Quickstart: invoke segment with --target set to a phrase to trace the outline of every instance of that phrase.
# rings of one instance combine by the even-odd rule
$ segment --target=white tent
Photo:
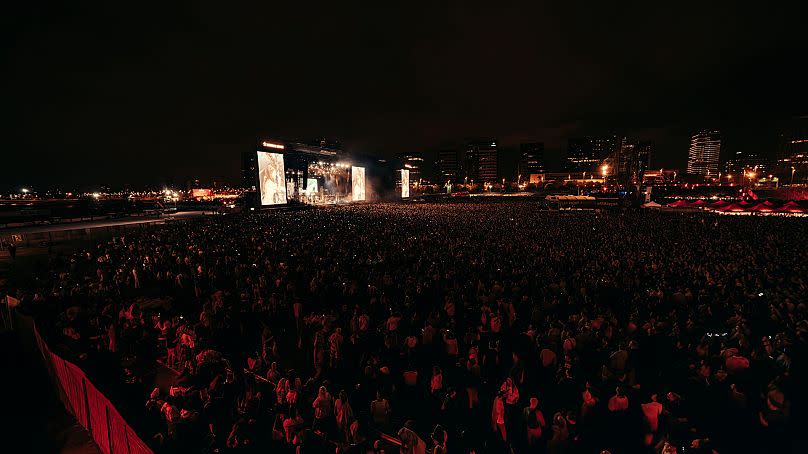
[[[649,201],[651,202],[646,203],[641,206],[643,208],[654,208],[656,209],[661,208],[661,205],[653,201]]]

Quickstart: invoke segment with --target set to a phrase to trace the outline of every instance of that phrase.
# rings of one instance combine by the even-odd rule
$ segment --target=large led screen
[[[284,154],[258,151],[258,161],[259,186],[261,201],[261,205],[275,205],[287,203],[285,179],[284,176]]]
[[[352,201],[365,201],[365,167],[360,167],[352,166],[352,172],[351,176],[352,182]]]
[[[319,192],[318,191],[318,180],[315,178],[307,178],[307,181],[306,192],[313,193]]]
[[[409,180],[409,169],[401,169],[401,198],[408,198],[410,194],[409,193],[410,189]]]

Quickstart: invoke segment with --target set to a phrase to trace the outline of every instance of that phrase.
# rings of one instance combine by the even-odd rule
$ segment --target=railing
[[[13,323],[13,328],[22,338],[23,347],[27,349],[34,360],[41,359],[43,365],[47,370],[60,399],[65,407],[88,432],[104,454],[151,454],[152,450],[141,440],[121,416],[111,402],[97,389],[80,368],[52,352],[39,334],[32,318],[21,314],[17,311],[2,307]]]

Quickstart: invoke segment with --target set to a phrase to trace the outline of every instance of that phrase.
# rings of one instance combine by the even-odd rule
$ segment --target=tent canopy
[[[734,203],[727,205],[717,209],[718,211],[727,212],[725,211],[737,212],[746,211],[747,207],[738,203]]]
[[[757,212],[769,212],[773,211],[772,207],[771,206],[766,204],[767,203],[761,203],[759,204],[754,206],[748,209],[748,211]]]

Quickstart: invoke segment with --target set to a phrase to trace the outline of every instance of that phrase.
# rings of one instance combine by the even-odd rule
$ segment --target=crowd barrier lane
[[[153,454],[152,450],[144,443],[127,423],[107,397],[98,390],[79,367],[52,352],[39,334],[32,318],[13,310],[14,326],[30,356],[46,369],[61,401],[65,407],[88,432],[104,454]]]

